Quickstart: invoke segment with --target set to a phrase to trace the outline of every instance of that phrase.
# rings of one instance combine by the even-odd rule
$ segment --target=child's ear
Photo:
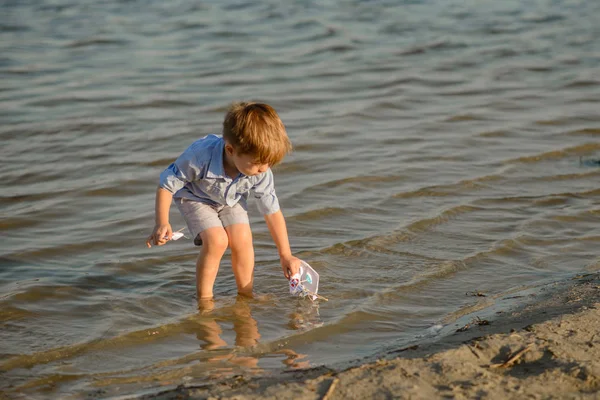
[[[234,154],[234,149],[232,145],[226,142],[225,147],[226,154],[230,155],[230,156]]]

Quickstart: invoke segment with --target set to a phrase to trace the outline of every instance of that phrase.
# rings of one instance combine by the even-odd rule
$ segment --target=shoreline
[[[237,376],[206,385],[183,386],[153,394],[120,397],[130,399],[153,400],[225,398],[248,399],[290,399],[409,398],[596,398],[600,397],[600,273],[594,272],[539,287],[532,300],[500,313],[498,317],[490,320],[474,320],[464,325],[460,323],[444,326],[454,332],[409,346],[391,350],[370,358],[357,360],[342,368],[323,366],[305,370],[291,371],[275,376],[249,378]]]

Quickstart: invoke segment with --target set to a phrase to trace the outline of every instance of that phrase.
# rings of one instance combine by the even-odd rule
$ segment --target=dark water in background
[[[600,268],[600,168],[584,161],[600,157],[600,1],[565,1],[304,1],[288,6],[276,1],[35,1],[17,0],[1,2],[0,66],[1,142],[0,340],[2,391],[36,397],[77,397],[89,394],[118,395],[183,383],[194,384],[233,374],[277,373],[282,370],[355,360],[428,334],[436,323],[453,327],[459,317],[489,305],[514,290]],[[275,171],[278,191],[288,224],[293,250],[321,273],[321,292],[331,300],[316,306],[290,298],[265,224],[251,205],[257,257],[256,290],[262,296],[250,301],[237,300],[228,257],[223,261],[217,282],[215,311],[198,314],[194,297],[194,261],[198,251],[186,240],[147,250],[143,244],[153,225],[154,192],[160,171],[196,138],[218,132],[228,102],[242,98],[272,102],[286,124],[296,151]],[[490,295],[486,299],[464,296],[475,289]],[[185,226],[173,206],[173,228]]]

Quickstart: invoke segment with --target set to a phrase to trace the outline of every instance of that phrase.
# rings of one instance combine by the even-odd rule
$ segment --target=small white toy
[[[175,241],[183,237],[185,237],[182,231],[182,230],[186,228],[183,228],[177,231],[172,233],[172,238],[171,240]],[[164,239],[167,239],[167,236],[165,236]]]
[[[182,232],[174,232],[172,235],[172,239],[170,240],[177,240],[185,236],[184,235]]]
[[[301,266],[299,272],[292,276],[289,281],[290,294],[295,296],[306,297],[308,296],[313,301],[318,298],[327,301],[328,299],[318,294],[319,274],[307,263],[301,260]]]

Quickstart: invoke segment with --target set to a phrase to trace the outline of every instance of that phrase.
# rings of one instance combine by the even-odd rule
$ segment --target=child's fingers
[[[160,232],[155,235],[155,244],[159,246],[164,245],[168,240],[165,235],[164,232]]]
[[[158,229],[150,235],[146,241],[147,248],[151,248],[152,245],[160,246],[166,244],[168,240],[172,240],[172,230],[168,227],[166,228]]]
[[[172,236],[172,230],[170,227],[166,227],[166,228],[161,229],[157,232],[156,237],[156,238],[158,241],[162,241],[171,240]]]

